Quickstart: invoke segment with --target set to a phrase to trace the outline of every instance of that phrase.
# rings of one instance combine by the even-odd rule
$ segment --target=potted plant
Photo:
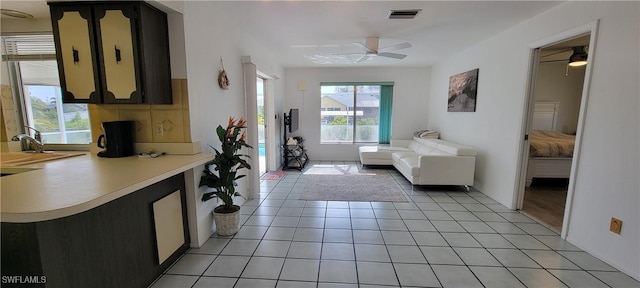
[[[200,187],[207,186],[216,190],[204,193],[202,197],[202,201],[207,201],[214,198],[220,198],[224,203],[214,208],[213,214],[216,225],[217,235],[226,236],[235,234],[238,230],[240,214],[240,207],[233,203],[234,196],[242,196],[234,190],[237,185],[236,180],[244,177],[247,175],[237,175],[238,170],[246,168],[251,169],[250,164],[244,159],[250,157],[249,155],[239,154],[238,151],[243,147],[254,148],[246,143],[246,131],[242,131],[246,126],[246,120],[241,118],[236,122],[233,117],[230,117],[226,129],[219,125],[216,130],[217,136],[221,142],[221,146],[220,150],[210,146],[214,150],[216,154],[213,160],[205,164],[205,168],[200,180]],[[215,167],[213,171],[210,169],[210,165]]]

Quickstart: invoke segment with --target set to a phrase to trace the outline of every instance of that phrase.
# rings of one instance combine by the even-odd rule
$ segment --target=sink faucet
[[[25,126],[26,128],[31,129],[35,132],[34,138],[26,134],[19,134],[12,137],[11,141],[20,141],[22,150],[24,151],[32,149],[37,153],[44,153],[44,144],[42,140],[40,131],[28,126]]]

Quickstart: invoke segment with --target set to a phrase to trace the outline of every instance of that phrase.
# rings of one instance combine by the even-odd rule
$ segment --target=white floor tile
[[[523,252],[543,267],[547,269],[571,269],[576,270],[580,268],[567,259],[561,255],[554,251],[530,250],[523,250]]]
[[[282,257],[286,257],[291,242],[287,241],[267,240],[262,240],[253,255],[254,256],[259,256]]]
[[[438,265],[431,265],[434,272],[442,284],[443,287],[484,287],[473,274],[468,267],[464,266]]]
[[[379,244],[384,244],[384,242],[381,231],[373,230],[354,230],[352,231],[354,243],[358,243]]]
[[[358,218],[353,218],[352,217],[351,222],[352,229],[357,230],[380,230],[376,219],[374,218],[370,219]]]
[[[521,251],[516,249],[487,249],[494,257],[506,267],[521,268],[543,268]]]
[[[317,281],[320,261],[318,260],[296,259],[291,259],[287,258],[285,260],[280,279],[287,280],[312,281]]]
[[[233,288],[238,278],[211,277],[205,277],[207,276],[203,277],[200,277],[193,287],[194,288]]]
[[[354,249],[354,244],[348,243],[323,243],[322,248],[321,259],[325,260],[355,260]]]
[[[192,287],[194,283],[198,280],[197,276],[172,275],[162,275],[157,281],[150,286],[150,288],[188,288]]]
[[[210,238],[199,248],[192,248],[187,252],[189,253],[200,254],[219,254],[231,239],[219,238]]]
[[[610,287],[606,285],[606,284],[584,271],[568,270],[559,270],[549,269],[548,271],[563,282],[570,287],[588,287],[592,288],[605,287]]]
[[[525,287],[522,283],[505,268],[501,267],[477,267],[469,267],[475,275],[485,287],[498,288],[514,288]]]
[[[416,232],[412,231],[411,233],[417,244],[421,246],[423,245],[426,246],[449,246],[448,244],[439,232]]]
[[[327,282],[354,283],[358,283],[356,272],[356,262],[354,261],[321,260],[320,267],[319,277],[318,281]]]
[[[295,231],[296,228],[288,227],[275,227],[271,226],[267,231],[263,239],[272,240],[276,240],[291,241],[293,238]]]
[[[386,285],[400,285],[395,274],[393,266],[391,263],[365,262],[358,261],[357,263],[358,279],[361,284]]]
[[[621,272],[612,272],[594,271],[589,272],[600,280],[612,287],[617,288],[617,287],[621,288],[626,287],[640,287],[640,282]]]
[[[483,247],[488,248],[516,248],[512,244],[505,239],[505,238],[498,234],[490,234],[470,233]]]
[[[442,237],[448,242],[450,246],[455,247],[483,247],[470,235],[472,234],[466,233],[441,233]]]
[[[426,264],[410,264],[394,263],[393,265],[396,271],[397,276],[401,285],[403,286],[424,287],[439,287],[441,286],[438,280],[432,270],[430,266]]]
[[[468,248],[454,247],[454,250],[467,266],[502,266],[488,251],[483,248]]]
[[[240,278],[234,287],[235,288],[254,288],[258,287],[263,288],[271,288],[276,287],[277,280],[255,279],[248,279]]]
[[[352,231],[351,230],[343,229],[325,229],[324,232],[324,236],[323,241],[326,242],[332,242],[349,243],[353,243]]]
[[[355,244],[355,255],[357,261],[384,262],[392,262],[389,256],[389,252],[387,250],[386,245],[362,244]]]
[[[282,267],[284,262],[284,258],[260,257],[252,257],[241,275],[242,278],[250,278],[273,279],[278,279]]]
[[[584,270],[610,271],[617,271],[617,270],[604,262],[589,254],[585,252],[575,251],[558,251],[558,253],[564,256]]]
[[[322,242],[324,231],[324,229],[314,228],[299,228],[301,227],[297,228],[294,234],[293,241],[319,242]]]
[[[292,242],[287,255],[288,258],[299,258],[316,259],[320,259],[322,246],[322,243],[316,242]]]
[[[232,239],[222,251],[221,254],[224,255],[235,255],[248,256],[252,255],[261,240],[236,239]]]
[[[214,260],[216,257],[215,255],[197,254],[184,254],[167,272],[167,274],[193,275],[201,275]]]
[[[330,229],[351,229],[351,222],[350,218],[343,218],[335,217],[331,218],[327,217],[326,219],[325,217],[325,228]]]
[[[203,275],[209,276],[232,277],[239,277],[248,262],[251,257],[237,256],[226,256],[222,255],[217,258],[208,268]]]
[[[464,264],[462,260],[458,257],[454,250],[450,247],[438,247],[420,246],[420,248],[427,260],[429,264],[441,264],[460,265]]]
[[[387,245],[387,249],[393,263],[427,263],[426,259],[422,254],[420,250],[417,246],[405,246]]]
[[[406,226],[409,231],[437,231],[435,227],[427,220],[420,220],[411,219],[407,220],[404,220]]]
[[[276,288],[316,288],[316,282],[312,282],[292,281],[285,281],[281,280],[277,282]]]
[[[240,228],[238,232],[234,237],[234,238],[239,239],[256,239],[259,240],[260,238],[261,240],[268,228],[267,226],[247,226],[245,225]]]
[[[380,228],[380,230],[385,230],[402,231],[406,231],[408,230],[403,220],[397,219],[378,219],[378,224]]]

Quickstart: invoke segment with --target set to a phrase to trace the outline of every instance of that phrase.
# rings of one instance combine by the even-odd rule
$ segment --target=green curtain
[[[390,144],[391,132],[392,113],[393,97],[393,85],[381,85],[381,94],[379,116],[379,138],[378,142],[381,144]]]

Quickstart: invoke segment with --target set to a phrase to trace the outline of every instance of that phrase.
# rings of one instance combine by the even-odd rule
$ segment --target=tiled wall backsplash
[[[118,104],[95,104],[89,105],[89,110],[93,142],[96,142],[99,135],[104,133],[101,127],[101,122],[124,120],[131,120],[135,121],[135,143],[187,143],[191,142],[188,100],[187,79],[172,79],[173,99],[173,105]]]
[[[93,143],[97,142],[97,138],[103,133],[101,123],[107,121],[130,120],[135,121],[135,143],[191,143],[188,97],[187,84],[187,79],[172,79],[173,105],[121,104],[89,104],[89,111]],[[14,135],[20,133],[17,124],[11,89],[9,85],[1,85],[2,111],[3,124],[1,128],[2,132],[1,142],[7,142]]]
[[[0,89],[0,93],[2,109],[2,123],[1,132],[0,142],[6,142],[14,136],[20,133],[18,128],[16,111],[14,109],[14,101],[10,85],[1,85]]]

